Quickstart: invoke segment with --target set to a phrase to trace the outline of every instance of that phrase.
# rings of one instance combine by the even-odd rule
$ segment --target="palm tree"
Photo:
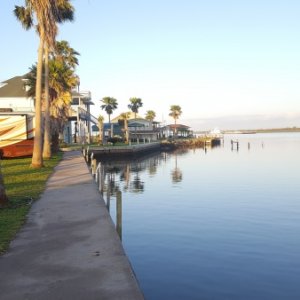
[[[100,100],[103,104],[100,106],[102,110],[105,110],[108,115],[109,121],[110,126],[111,124],[110,137],[114,136],[113,135],[113,127],[110,121],[110,116],[113,112],[118,106],[117,100],[115,98],[111,97],[105,97]]]
[[[49,45],[45,42],[45,107],[44,116],[45,120],[44,135],[43,154],[43,158],[51,158],[51,135],[50,112],[50,108],[49,85]],[[74,17],[74,9],[72,5],[67,1],[61,0],[58,4],[58,13],[56,16],[56,20],[58,23],[62,23],[66,21],[73,21]],[[68,47],[68,43],[65,41],[61,41],[63,49]],[[63,51],[58,47],[62,46],[58,43],[56,43],[56,48],[59,48],[55,51],[57,52]],[[70,59],[68,55],[70,53],[64,53],[65,59]],[[73,63],[78,64],[78,60]]]
[[[179,117],[182,113],[181,108],[179,105],[171,105],[170,110],[169,116],[171,116],[174,120],[175,124],[174,129],[174,134],[176,137],[177,133],[177,119],[179,119]]]
[[[17,18],[25,29],[28,30],[34,25],[34,15],[37,22],[36,27],[40,40],[38,52],[37,75],[36,79],[35,110],[35,133],[33,153],[31,166],[35,168],[39,168],[43,166],[42,147],[42,114],[41,110],[42,88],[42,71],[44,48],[46,44],[47,49],[52,49],[55,43],[55,39],[57,32],[57,23],[66,16],[66,9],[59,10],[59,8],[71,6],[70,5],[69,1],[65,0],[53,1],[55,0],[25,0],[25,7],[19,6],[15,6],[14,13]]]
[[[145,115],[146,120],[153,122],[154,118],[155,120],[156,114],[153,110],[148,110],[146,113],[146,117]]]
[[[99,115],[98,120],[99,136],[99,144],[101,145],[103,142],[103,125],[104,117],[101,115]]]
[[[34,15],[35,15],[37,22],[36,28],[38,32],[40,40],[38,52],[38,59],[37,70],[35,104],[35,133],[33,153],[31,166],[37,168],[43,167],[42,148],[42,116],[41,107],[42,85],[42,73],[43,55],[44,45],[45,41],[49,45],[53,46],[57,30],[56,23],[54,17],[56,10],[56,5],[55,1],[45,0],[25,0],[25,7],[15,6],[14,13],[25,29],[28,30],[33,26]]]
[[[138,112],[139,108],[143,106],[142,100],[141,98],[137,98],[133,97],[134,98],[130,98],[129,101],[131,102],[128,106],[128,108],[134,113],[135,119]]]
[[[68,57],[70,53],[74,54],[72,61],[77,61],[75,54],[79,55],[79,53],[69,46],[67,42],[63,41],[56,44],[59,45],[62,43],[69,49],[59,53],[51,53],[49,63],[49,88],[44,91],[49,90],[50,105],[49,109],[50,117],[49,125],[50,123],[49,133],[51,133],[52,143],[53,148],[58,148],[58,139],[60,132],[61,134],[69,114],[69,110],[72,98],[71,95],[71,90],[78,85],[78,77],[75,73],[75,66],[73,62],[69,63]],[[36,75],[37,71],[36,65],[33,65],[26,77],[29,90],[28,92],[29,96],[33,96],[35,92]],[[43,79],[42,86],[46,85],[46,81]],[[65,55],[66,59],[63,59]]]
[[[100,100],[100,101],[104,103],[101,105],[101,109],[106,111],[107,115],[108,113],[109,122],[110,124],[110,116],[113,112],[118,106],[117,100],[115,98],[111,97],[105,97]]]
[[[123,120],[124,120],[124,124],[125,136],[125,140],[128,145],[129,141],[129,136],[128,121],[130,117],[130,112],[124,112],[126,113],[122,113],[120,116],[122,121]]]
[[[60,41],[58,41],[57,40],[54,55],[55,53],[55,58],[58,60],[66,62],[68,66],[69,66],[74,69],[79,63],[77,56],[81,55],[80,54],[80,53],[71,48],[68,42],[64,40]]]

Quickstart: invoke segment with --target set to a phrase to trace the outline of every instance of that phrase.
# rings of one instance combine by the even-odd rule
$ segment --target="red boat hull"
[[[32,156],[33,152],[33,139],[28,139],[30,140],[24,140],[17,143],[0,148],[0,156],[2,156],[4,158],[8,158],[23,157]]]

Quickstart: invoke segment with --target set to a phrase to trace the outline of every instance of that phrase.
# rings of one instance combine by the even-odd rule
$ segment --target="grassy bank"
[[[53,171],[54,168],[62,158],[62,153],[59,153],[49,160],[45,160],[44,163],[45,167],[41,169],[36,169],[30,168],[31,158],[8,159],[1,161],[5,187],[7,195],[9,199],[9,203],[8,207],[0,209],[0,254],[2,254],[8,247],[10,241],[11,241],[26,219],[26,216],[29,210],[31,203],[39,198],[45,187],[46,182],[49,176]]]

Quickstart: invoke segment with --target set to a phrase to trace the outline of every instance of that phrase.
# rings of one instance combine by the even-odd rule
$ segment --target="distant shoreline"
[[[294,127],[290,128],[290,127],[288,128],[280,128],[262,129],[248,129],[230,130],[222,130],[222,133],[227,134],[247,134],[266,133],[271,133],[290,132],[300,132],[300,128],[298,127]],[[207,131],[195,131],[195,133],[200,134],[206,134],[209,132]]]
[[[254,129],[234,130],[225,130],[222,132],[226,134],[233,133],[247,134],[264,133],[272,133],[289,132],[300,132],[300,128],[296,127],[292,127],[294,128],[281,128],[263,129]]]

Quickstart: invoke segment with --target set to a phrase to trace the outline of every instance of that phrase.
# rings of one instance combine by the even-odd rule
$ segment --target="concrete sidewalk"
[[[0,299],[13,299],[48,300],[69,299],[126,300],[144,299],[114,227],[112,221],[85,162],[79,150],[64,153],[64,158],[59,164],[48,181],[46,189],[39,200],[32,207],[28,216],[28,221],[11,244],[9,251],[4,255],[0,257]]]

